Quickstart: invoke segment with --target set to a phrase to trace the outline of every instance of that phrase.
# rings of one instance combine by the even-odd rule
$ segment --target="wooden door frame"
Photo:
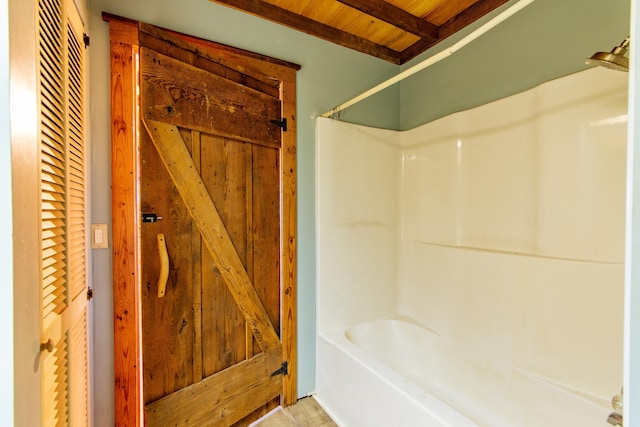
[[[141,299],[139,282],[141,274],[139,260],[140,236],[139,232],[140,210],[137,194],[140,172],[138,160],[138,147],[139,117],[137,112],[138,62],[140,28],[143,23],[103,13],[103,19],[108,22],[110,31],[111,101],[113,282],[114,344],[115,405],[115,425],[142,426],[144,418],[144,403],[142,397]],[[298,65],[175,32],[169,32],[195,47],[203,57],[243,73],[258,73],[280,82],[280,98],[282,102],[282,118],[287,118],[287,131],[282,133],[281,162],[281,258],[280,262],[281,284],[280,290],[281,310],[280,336],[282,341],[283,359],[288,362],[288,374],[283,376],[281,399],[282,406],[292,405],[297,399],[297,344],[296,195],[296,72],[300,69]]]

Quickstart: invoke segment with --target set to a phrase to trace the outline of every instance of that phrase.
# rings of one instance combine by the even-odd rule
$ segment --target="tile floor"
[[[252,424],[253,427],[338,427],[325,412],[313,397],[309,397],[299,400],[295,405],[285,408],[278,408],[259,420]]]

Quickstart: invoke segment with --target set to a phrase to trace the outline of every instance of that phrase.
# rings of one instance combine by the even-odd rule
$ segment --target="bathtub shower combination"
[[[403,132],[374,129],[322,118],[317,121],[317,211],[318,275],[317,398],[334,419],[343,427],[371,426],[500,427],[606,426],[613,396],[620,393],[622,370],[624,225],[627,75],[600,69],[592,69],[549,82],[531,90]]]
[[[322,333],[323,343],[318,363],[326,370],[336,371],[327,393],[320,393],[320,399],[345,426],[432,426],[473,427],[480,426],[503,427],[528,426],[605,426],[609,410],[577,392],[515,367],[510,372],[498,372],[492,369],[490,361],[468,352],[464,348],[407,318],[394,317],[357,325],[344,330]]]

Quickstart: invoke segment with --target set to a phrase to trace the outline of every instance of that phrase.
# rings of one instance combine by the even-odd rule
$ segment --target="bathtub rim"
[[[460,351],[461,344],[441,333],[437,330],[427,326],[410,316],[405,314],[398,313],[377,318],[372,320],[361,322],[341,328],[336,328],[326,331],[328,333],[338,333],[343,332],[346,339],[365,354],[369,354],[360,348],[357,344],[352,342],[348,336],[348,331],[352,329],[362,327],[381,322],[393,321],[407,324],[429,334],[434,335],[439,339],[443,340],[446,344],[454,347],[456,351]],[[578,399],[582,400],[605,409],[610,409],[610,400],[609,396],[601,396],[572,386],[518,366],[514,365],[510,368],[519,374],[550,385],[573,395]],[[373,357],[371,358],[378,361]],[[395,372],[392,368],[391,371]]]
[[[317,332],[317,340],[322,340],[332,346],[336,347],[352,361],[358,364],[414,404],[419,406],[439,421],[448,425],[459,427],[479,427],[477,423],[458,411],[447,403],[413,382],[394,369],[378,359],[362,348],[348,337],[348,331],[361,326],[368,327],[372,324],[391,321],[414,327],[445,341],[450,345],[459,345],[434,329],[426,326],[410,316],[402,314],[393,314],[343,327]],[[601,397],[553,380],[513,365],[512,369],[522,375],[562,390],[589,405],[596,406],[609,412],[609,401]],[[322,403],[323,408],[339,423],[340,418],[315,390],[316,400]]]
[[[357,363],[378,379],[390,387],[405,398],[444,425],[459,427],[478,427],[478,424],[474,422],[441,400],[374,357],[347,338],[346,331],[353,326],[343,328],[338,328],[318,332],[318,339],[322,339],[328,344],[337,348],[353,362]],[[328,414],[340,425],[346,425],[341,421],[341,417],[328,405],[316,391],[314,394]],[[376,320],[395,320],[404,321],[411,318],[404,316],[386,316]],[[419,327],[419,323],[414,323]]]

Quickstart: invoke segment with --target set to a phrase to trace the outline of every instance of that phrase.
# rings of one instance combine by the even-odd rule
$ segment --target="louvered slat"
[[[70,384],[70,396],[72,401],[70,405],[70,425],[73,426],[83,427],[88,425],[88,407],[86,400],[88,389],[88,383],[87,356],[85,343],[87,342],[87,313],[84,309],[77,321],[74,322],[70,330],[70,353],[69,364],[71,373]],[[76,402],[84,397],[85,401]]]
[[[56,325],[56,317],[60,315],[68,305],[67,295],[66,230],[66,184],[64,131],[65,127],[64,104],[64,81],[62,17],[63,12],[60,0],[39,0],[39,19],[40,113],[41,225],[42,234],[41,247],[42,254],[41,269],[41,313],[43,325]],[[67,342],[66,338],[56,343],[53,352],[44,356],[41,393],[44,426],[68,426],[67,355]]]
[[[85,266],[86,262],[85,253],[85,237],[86,233],[85,222],[85,157],[84,90],[84,65],[83,46],[81,45],[82,33],[77,33],[71,22],[67,22],[68,53],[67,58],[68,81],[67,88],[67,118],[68,130],[67,135],[68,183],[69,205],[68,203],[70,225],[68,229],[70,235],[69,246],[69,257],[74,260],[70,265],[69,274],[72,299],[78,297],[86,287]]]
[[[40,64],[41,126],[42,212],[49,212],[43,216],[43,237],[42,244],[43,258],[42,265],[65,265],[48,260],[49,256],[64,257],[64,226],[56,228],[55,237],[51,238],[44,230],[49,228],[48,217],[64,218],[64,208],[65,183],[64,178],[64,147],[63,132],[64,126],[63,103],[63,85],[64,79],[62,57],[62,6],[58,0],[41,0],[39,4]],[[66,277],[63,270],[57,270],[50,275],[50,267],[43,271],[42,286],[42,301],[43,317],[47,317],[52,313],[62,311],[66,305],[65,296]]]
[[[44,153],[42,153],[42,163],[41,161],[42,174],[49,175],[48,179],[52,182],[56,182],[64,184],[64,175],[61,175],[60,172],[62,169],[56,165],[54,159],[50,158]],[[63,164],[59,166],[64,166]]]
[[[71,298],[74,304],[83,304],[84,308],[78,317],[72,320],[70,328],[70,352],[69,365],[71,369],[69,386],[70,406],[70,427],[83,427],[88,425],[88,367],[87,344],[87,315],[85,291],[87,287],[86,266],[86,180],[85,101],[85,71],[82,23],[68,15],[66,26],[67,37],[66,64],[67,75],[66,86],[66,109],[67,187],[68,243],[69,263],[67,268]]]
[[[60,164],[60,167],[64,166],[64,148],[62,139],[58,140],[52,139],[51,136],[46,133],[46,129],[43,130],[42,137],[42,141],[41,150],[43,154],[47,157],[50,164],[55,166]]]
[[[62,204],[54,202],[50,202],[44,203],[43,201],[43,209],[41,213],[43,222],[47,221],[47,225],[43,223],[43,227],[48,225],[50,220],[55,220],[57,219],[63,221],[65,220],[64,212],[60,212],[59,210],[55,210]]]
[[[44,401],[45,422],[47,426],[67,426],[69,422],[68,411],[68,394],[66,390],[68,373],[67,361],[68,357],[67,339],[66,335],[59,343],[55,345],[54,350],[45,360],[44,375],[52,380],[43,383],[43,395],[50,397]]]

